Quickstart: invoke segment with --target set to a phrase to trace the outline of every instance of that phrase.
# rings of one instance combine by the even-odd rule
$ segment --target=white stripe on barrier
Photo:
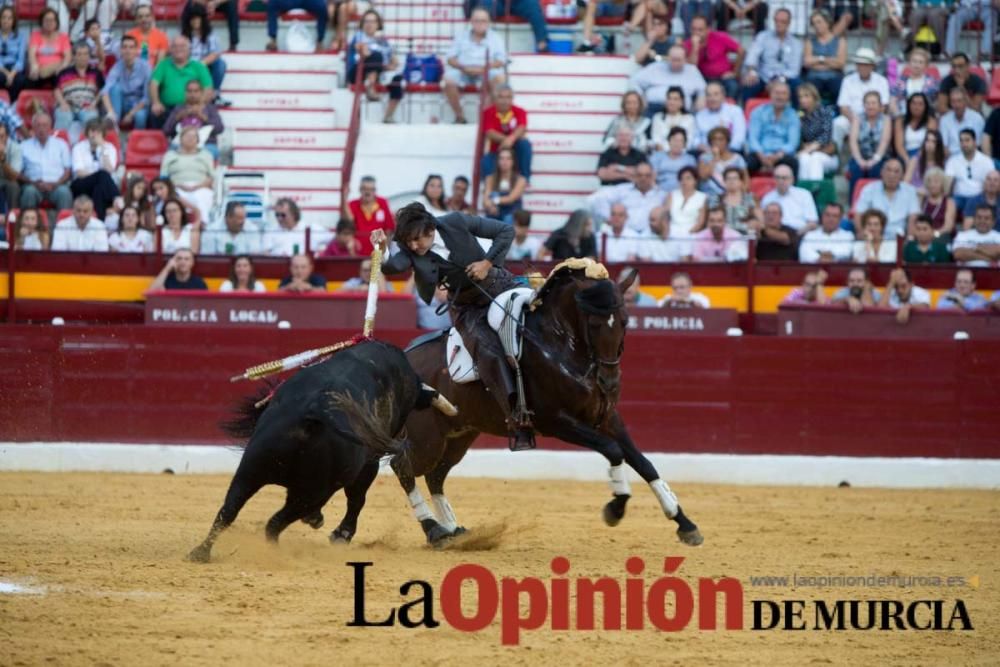
[[[1000,488],[1000,459],[963,459],[818,456],[652,453],[647,455],[663,477],[673,485],[679,482],[805,486],[834,486],[845,480],[853,486],[899,488]],[[239,448],[207,445],[118,444],[106,443],[0,443],[0,471],[100,472],[159,473],[168,468],[179,474],[226,474],[234,471],[242,453]],[[607,461],[597,454],[587,451],[554,451],[540,450],[514,453],[498,449],[472,449],[453,473],[460,477],[491,477],[509,479],[563,479],[599,482],[607,479]],[[640,479],[630,469],[630,480]]]

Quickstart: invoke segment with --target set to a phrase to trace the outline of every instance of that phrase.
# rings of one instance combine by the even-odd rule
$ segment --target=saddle
[[[523,321],[524,311],[532,302],[536,294],[532,288],[519,287],[504,292],[497,296],[489,308],[487,318],[490,327],[500,336],[502,345],[505,351],[516,359],[520,358],[522,341],[517,329]],[[459,385],[476,381],[480,378],[474,361],[457,329],[453,326],[448,332],[445,360],[452,380]]]

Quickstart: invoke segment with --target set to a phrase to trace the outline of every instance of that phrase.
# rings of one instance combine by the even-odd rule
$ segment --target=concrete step
[[[296,202],[300,207],[321,208],[332,208],[339,207],[341,200],[339,189],[282,188],[270,187],[269,192],[270,199],[272,203],[282,198],[289,198]],[[263,188],[253,187],[241,187],[239,191],[259,192],[263,193]]]
[[[293,150],[301,148],[310,149],[322,148],[331,149],[341,149],[345,148],[347,136],[347,129],[326,130],[304,129],[299,130],[291,129],[285,130],[265,128],[243,128],[236,131],[233,143],[236,149],[260,148],[286,148]]]
[[[568,218],[568,214],[558,213],[548,213],[541,211],[532,211],[531,228],[538,231],[550,232],[564,225]]]
[[[261,171],[267,175],[268,184],[270,191],[276,191],[284,189],[311,189],[322,190],[339,189],[341,182],[341,170],[337,168],[284,168],[286,169],[260,165],[245,165],[232,170],[237,171]]]
[[[225,58],[229,71],[242,70],[279,72],[340,72],[343,68],[343,55],[330,53],[312,54],[272,53],[261,51],[241,51],[233,53],[226,53]]]
[[[279,73],[256,70],[231,70],[227,70],[222,89],[224,93],[249,92],[264,90],[273,91],[285,90],[290,91],[305,91],[326,92],[332,90],[340,85],[341,75],[336,72],[283,72]]]
[[[538,172],[533,169],[530,192],[535,193],[552,191],[565,192],[573,192],[589,194],[597,190],[600,186],[600,182],[596,175],[565,174],[548,172]]]
[[[222,118],[226,126],[236,129],[247,127],[256,128],[305,129],[336,129],[337,116],[332,110],[322,111],[313,110],[295,111],[289,110],[242,108],[231,107],[221,110]]]
[[[233,152],[233,168],[243,170],[246,166],[269,167],[305,168],[337,168],[342,165],[345,154],[343,150],[333,149],[315,149],[311,150],[280,148],[274,149],[252,148],[235,148]]]
[[[609,112],[616,114],[620,112],[621,98],[620,92],[598,94],[577,92],[566,94],[554,93],[550,91],[545,93],[527,92],[515,92],[515,103],[530,113],[546,111],[569,114],[574,113]]]
[[[618,113],[612,112],[591,112],[584,114],[566,114],[555,112],[540,113],[536,112],[529,117],[529,128],[541,130],[569,130],[598,131],[603,133]]]
[[[549,193],[535,194],[530,192],[523,197],[524,207],[528,210],[533,212],[556,213],[563,213],[567,215],[577,209],[586,208],[586,197],[582,195],[576,195]]]
[[[303,110],[308,109],[328,111],[333,112],[331,95],[327,92],[272,90],[263,80],[257,90],[242,92],[233,91],[224,96],[232,102],[234,108],[272,109],[281,111],[288,110]]]
[[[434,4],[413,4],[409,5],[398,3],[391,5],[379,2],[378,6],[386,26],[394,26],[401,22],[409,20],[432,21],[447,20],[465,22],[462,3]]]
[[[536,130],[532,125],[529,117],[529,138],[535,151],[552,152],[557,151],[571,153],[582,153],[593,154],[596,158],[603,150],[603,132],[580,133],[568,132],[548,132]]]
[[[341,216],[339,209],[329,208],[314,209],[312,208],[301,208],[302,220],[305,224],[329,230],[334,229]]]
[[[520,94],[529,93],[536,93],[540,94],[553,93],[582,94],[591,93],[601,93],[614,94],[620,97],[626,90],[628,81],[627,77],[616,75],[607,75],[593,76],[578,73],[576,75],[539,73],[514,75],[510,76],[510,84],[515,92],[515,102]]]
[[[584,72],[591,76],[614,75],[620,77],[626,77],[639,68],[630,58],[609,56],[600,57],[520,54],[516,54],[511,60],[508,70],[512,78],[524,75],[560,75],[564,74],[579,75]]]
[[[596,173],[598,158],[597,154],[590,155],[565,153],[545,153],[535,152],[532,161],[532,170],[542,172],[552,172],[586,174]]]
[[[460,9],[457,16],[446,16],[434,19],[426,18],[416,18],[396,20],[386,20],[386,35],[389,39],[414,38],[430,37],[435,38],[445,36],[452,40],[456,34],[467,28],[468,23],[461,15]]]

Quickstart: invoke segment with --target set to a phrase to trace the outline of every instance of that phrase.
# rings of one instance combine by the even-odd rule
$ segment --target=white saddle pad
[[[479,379],[478,373],[471,355],[465,345],[460,333],[457,328],[453,327],[449,330],[446,348],[446,363],[452,380],[458,384],[470,383]]]
[[[506,315],[511,316],[516,323],[520,321],[524,308],[530,304],[535,296],[535,291],[527,287],[522,287],[509,290],[498,295],[489,308],[487,317],[490,327],[498,333]],[[521,339],[517,336],[515,344],[514,356],[520,358],[520,351]]]
[[[469,383],[480,379],[474,361],[456,327],[452,327],[449,331],[446,349],[446,363],[452,380],[459,384]],[[523,310],[535,298],[535,291],[530,288],[515,288],[500,294],[490,306],[487,315],[488,323],[493,330],[498,332],[507,312],[516,320],[520,320]],[[520,348],[520,338],[515,344]],[[517,357],[521,350],[517,349]]]

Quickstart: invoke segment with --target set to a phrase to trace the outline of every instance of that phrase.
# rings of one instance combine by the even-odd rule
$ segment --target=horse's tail
[[[221,422],[219,426],[225,433],[245,447],[247,441],[253,433],[261,416],[268,406],[268,401],[264,400],[270,396],[276,386],[272,383],[268,383],[260,391],[255,394],[244,397],[237,402],[233,409],[231,419]]]
[[[408,447],[405,439],[398,439],[388,430],[392,419],[392,403],[389,396],[379,397],[368,403],[363,400],[356,400],[346,392],[330,392],[328,395],[330,407],[343,413],[357,438],[368,448],[380,456],[405,454]]]

